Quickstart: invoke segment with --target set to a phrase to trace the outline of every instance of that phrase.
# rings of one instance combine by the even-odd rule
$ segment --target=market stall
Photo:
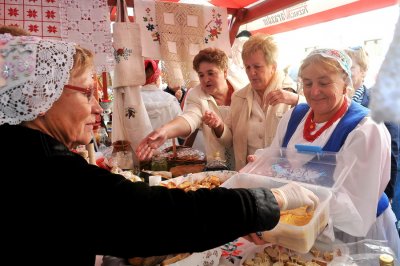
[[[61,21],[64,31],[62,35],[53,37],[74,40],[96,51],[97,74],[101,75],[101,84],[98,98],[106,112],[103,117],[109,117],[111,108],[107,73],[114,69],[112,118],[113,126],[112,137],[106,135],[104,140],[96,137],[96,150],[101,154],[96,162],[99,166],[123,175],[133,182],[147,182],[151,184],[187,190],[210,189],[220,186],[230,188],[248,188],[257,187],[278,188],[291,181],[297,181],[312,191],[319,197],[320,205],[311,213],[306,208],[281,212],[281,220],[276,228],[268,232],[260,232],[260,238],[271,243],[263,246],[255,246],[246,240],[241,238],[211,250],[187,255],[165,262],[177,256],[173,254],[156,262],[162,265],[245,265],[325,265],[336,262],[348,265],[355,262],[362,263],[368,260],[378,260],[378,255],[385,253],[392,255],[384,244],[375,244],[375,250],[353,251],[349,245],[332,241],[328,238],[316,240],[327,228],[329,217],[329,203],[333,191],[342,184],[343,178],[355,163],[347,161],[346,167],[342,167],[337,171],[335,162],[344,160],[333,154],[325,154],[315,153],[297,156],[294,161],[289,158],[285,150],[276,151],[273,155],[248,165],[239,173],[231,171],[204,171],[223,167],[223,162],[216,157],[212,166],[210,158],[205,158],[203,154],[190,148],[173,146],[156,157],[147,165],[148,169],[144,169],[143,164],[136,168],[133,150],[140,139],[150,131],[148,120],[139,93],[139,86],[143,84],[143,59],[152,55],[166,61],[171,83],[179,83],[186,79],[196,78],[187,65],[199,50],[217,42],[219,47],[230,50],[229,42],[236,34],[240,25],[256,19],[261,16],[304,1],[242,1],[238,3],[231,1],[210,1],[219,8],[182,6],[174,1],[144,3],[145,1],[127,1],[128,6],[134,6],[145,20],[158,19],[159,31],[154,35],[148,24],[130,23],[123,3],[109,0],[106,5],[96,6],[92,3],[70,3],[66,0],[61,7]],[[111,43],[111,36],[106,29],[108,25],[108,7],[119,6],[118,20],[114,27],[113,47],[96,43]],[[191,29],[163,24],[159,12],[170,14],[162,18],[173,21],[189,12],[186,22],[191,24]],[[124,30],[119,33],[121,43],[117,43],[117,31],[128,25],[133,27],[130,44],[124,44]],[[133,54],[136,61],[132,66],[124,64],[126,59]],[[143,34],[150,34],[154,39],[145,38]],[[136,3],[148,4],[145,9]],[[123,71],[127,69],[135,74],[130,75]],[[101,19],[90,21],[100,14]],[[87,19],[83,23],[78,20],[83,17]],[[145,26],[149,32],[138,29]],[[90,8],[95,10],[94,15],[89,12]],[[140,41],[150,41],[146,46]],[[40,37],[47,37],[44,30]],[[116,62],[109,59],[111,53]],[[173,167],[181,167],[177,173]],[[228,14],[232,16],[228,25]],[[80,16],[73,13],[82,11]],[[54,34],[54,28],[50,27],[50,31]],[[130,260],[131,265],[135,265],[134,260]],[[89,44],[82,40],[90,39]],[[175,46],[169,44],[175,40]],[[112,147],[106,146],[112,142]],[[252,7],[247,6],[256,2]],[[211,21],[216,25],[210,26]],[[111,7],[111,14],[115,13]],[[300,157],[305,160],[296,160]],[[368,242],[365,246],[371,246]]]

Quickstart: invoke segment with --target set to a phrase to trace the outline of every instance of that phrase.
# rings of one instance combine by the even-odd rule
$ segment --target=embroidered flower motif
[[[51,10],[47,10],[46,13],[46,18],[50,19],[54,19],[55,17],[55,11]]]
[[[129,118],[127,119],[134,118],[135,118],[136,111],[133,107],[129,107],[126,109],[125,116]]]
[[[153,31],[155,27],[154,26],[154,25],[149,23],[146,27],[148,30],[149,31]]]
[[[20,11],[16,8],[9,8],[8,11],[8,15],[12,17],[13,16],[17,17],[19,15],[18,11]]]
[[[158,25],[156,24],[154,24],[154,20],[150,13],[151,11],[150,7],[145,9],[146,13],[146,16],[143,17],[143,21],[148,23],[146,26],[147,30],[151,32],[151,35],[154,42],[160,42],[160,35],[158,31]]]
[[[206,36],[204,41],[206,44],[210,42],[208,41],[213,41],[218,38],[222,31],[222,19],[220,18],[223,16],[214,9],[212,11],[212,18],[207,24],[205,27],[205,29],[209,34]]]
[[[36,18],[37,16],[37,11],[35,10],[30,9],[26,12],[29,13],[26,15],[30,18]]]
[[[30,24],[29,23],[28,30],[31,32],[38,32],[39,30],[39,26],[38,25]]]
[[[48,26],[47,29],[48,27],[48,32],[51,33],[56,33],[57,31],[57,27],[55,26]]]
[[[9,77],[13,77],[15,76],[14,71],[14,64],[12,62],[8,62],[3,65],[2,74],[3,78],[8,79]]]
[[[244,251],[238,248],[244,244],[245,243],[239,242],[238,243],[238,239],[237,239],[233,241],[223,245],[221,248],[222,250],[222,255],[220,255],[233,264],[235,264],[235,260],[240,260],[242,259],[242,255],[240,254]]]
[[[115,49],[114,47],[114,51],[113,53],[116,61],[118,64],[121,60],[122,57],[124,60],[128,60],[128,58],[132,53],[132,49],[125,48],[121,48]]]

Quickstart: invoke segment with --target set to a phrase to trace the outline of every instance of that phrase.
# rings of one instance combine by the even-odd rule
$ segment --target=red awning
[[[377,1],[365,0],[358,0],[347,4],[338,6],[334,8],[322,10],[319,12],[308,15],[300,16],[296,19],[285,21],[285,16],[291,12],[291,10],[295,9],[301,6],[306,7],[312,3],[308,1],[303,3],[286,9],[279,12],[278,13],[282,12],[282,16],[279,16],[280,22],[275,19],[275,23],[271,23],[277,13],[271,14],[251,23],[247,24],[247,29],[253,33],[260,32],[271,34],[273,34],[290,31],[295,29],[329,21],[365,12],[394,5],[398,3],[398,0],[381,0]],[[269,26],[265,26],[260,27],[260,21],[262,21],[266,24],[270,24]]]

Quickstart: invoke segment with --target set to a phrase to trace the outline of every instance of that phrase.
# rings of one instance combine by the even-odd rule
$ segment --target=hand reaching
[[[210,127],[211,129],[217,128],[224,124],[223,123],[219,116],[218,116],[212,111],[205,111],[205,112],[202,118],[203,123],[204,123]]]
[[[205,112],[202,118],[203,123],[207,125],[212,129],[213,129],[215,134],[217,137],[221,137],[222,134],[224,130],[224,124],[221,118],[216,114],[212,111],[205,111]]]
[[[179,89],[175,92],[175,97],[176,97],[178,101],[180,101],[183,95],[182,91],[183,90]]]
[[[155,150],[161,146],[167,139],[167,136],[166,131],[161,128],[159,128],[148,135],[141,141],[135,151],[137,156],[141,161],[144,160],[149,160],[151,159],[153,155]]]
[[[292,182],[281,187],[272,189],[271,190],[274,194],[274,195],[278,194],[282,199],[282,205],[281,210],[294,209],[304,206],[307,206],[307,213],[315,209],[319,202],[319,198],[311,191],[297,184]]]
[[[266,104],[274,106],[280,103],[284,103],[292,106],[297,105],[298,101],[299,95],[295,93],[281,89],[277,89],[268,93],[266,97]]]
[[[247,162],[249,163],[253,162],[257,160],[257,156],[255,155],[248,155],[247,158]]]

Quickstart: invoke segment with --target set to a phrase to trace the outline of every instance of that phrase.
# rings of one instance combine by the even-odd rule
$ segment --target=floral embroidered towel
[[[142,55],[147,58],[155,60],[161,60],[160,45],[160,34],[158,29],[158,25],[156,20],[155,5],[154,0],[134,0],[135,12],[136,17],[136,21],[140,26],[141,35],[142,51]]]
[[[135,0],[135,12],[138,23],[141,29],[142,45],[143,49],[142,53],[144,57],[148,57],[154,59],[160,59],[165,62],[164,77],[171,86],[187,85],[191,82],[198,82],[197,73],[193,70],[192,63],[194,56],[202,49],[209,47],[217,47],[225,51],[229,57],[231,52],[229,40],[229,32],[227,20],[227,9],[211,6],[206,6],[195,4],[190,4],[144,0]]]
[[[126,140],[130,141],[132,149],[135,150],[141,140],[152,131],[152,126],[141,96],[140,87],[121,87],[117,89],[114,89],[113,112],[112,131],[112,142],[120,140]],[[137,158],[134,156],[134,162],[137,166]]]
[[[203,6],[204,26],[204,47],[217,47],[225,52],[229,58],[231,55],[231,47],[229,39],[229,33],[227,13],[227,9],[226,8],[207,6]]]
[[[129,22],[125,0],[123,0],[121,5],[121,0],[117,0],[117,21],[113,25],[113,50],[116,63],[114,73],[113,86],[114,88],[128,86],[137,86],[145,84],[145,73],[144,62],[142,54],[140,31],[139,25],[137,23]],[[123,17],[121,11],[124,10]]]

